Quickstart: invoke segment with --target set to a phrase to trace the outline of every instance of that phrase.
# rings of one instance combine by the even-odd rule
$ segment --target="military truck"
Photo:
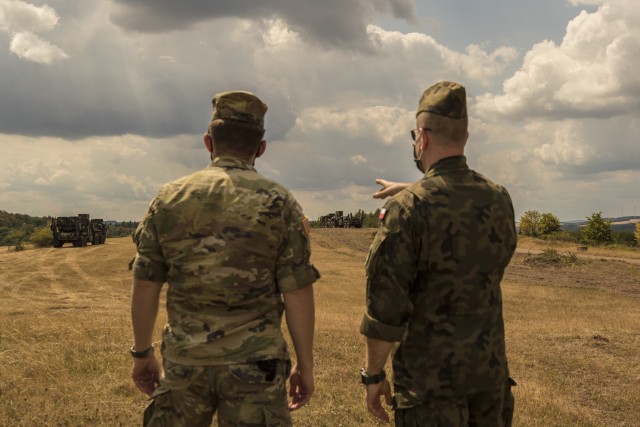
[[[74,247],[82,247],[90,243],[94,245],[99,244],[103,244],[106,240],[106,227],[101,219],[97,219],[91,220],[89,214],[79,214],[74,217],[62,217],[52,218],[51,227],[50,227],[53,234],[53,246],[57,248],[61,247],[66,243],[72,243]]]
[[[93,236],[92,245],[100,244],[104,244],[106,242],[107,232],[108,226],[104,223],[103,219],[90,219],[90,226]]]
[[[363,224],[364,211],[360,211],[359,215],[354,215],[351,213],[345,216],[343,215],[343,211],[336,211],[335,213],[331,213],[327,215],[321,216],[318,220],[318,224],[320,228],[361,228]]]

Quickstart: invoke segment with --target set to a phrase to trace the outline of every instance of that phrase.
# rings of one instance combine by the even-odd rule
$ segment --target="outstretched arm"
[[[296,410],[305,405],[310,399],[314,391],[313,362],[313,341],[315,322],[314,300],[313,285],[301,288],[283,293],[285,308],[286,320],[296,355],[296,364],[292,369],[289,394],[293,401],[289,405],[290,410]]]
[[[384,199],[388,197],[392,196],[410,185],[410,183],[400,183],[386,180],[382,179],[376,179],[375,182],[383,187],[372,195],[374,199]]]

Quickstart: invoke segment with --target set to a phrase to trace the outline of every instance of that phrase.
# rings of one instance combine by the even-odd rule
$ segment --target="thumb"
[[[390,406],[392,405],[392,397],[391,392],[389,387],[387,387],[387,388],[384,395],[386,404]]]

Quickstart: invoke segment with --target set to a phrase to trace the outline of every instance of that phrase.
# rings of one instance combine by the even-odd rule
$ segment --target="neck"
[[[423,158],[423,163],[427,169],[433,164],[445,158],[456,156],[460,156],[464,155],[464,148],[450,148],[448,149],[442,149],[434,151],[425,152]]]

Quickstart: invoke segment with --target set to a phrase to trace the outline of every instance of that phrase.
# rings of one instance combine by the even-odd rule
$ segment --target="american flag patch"
[[[382,208],[380,211],[379,216],[379,220],[383,220],[385,216],[387,210],[385,209],[387,208]]]

